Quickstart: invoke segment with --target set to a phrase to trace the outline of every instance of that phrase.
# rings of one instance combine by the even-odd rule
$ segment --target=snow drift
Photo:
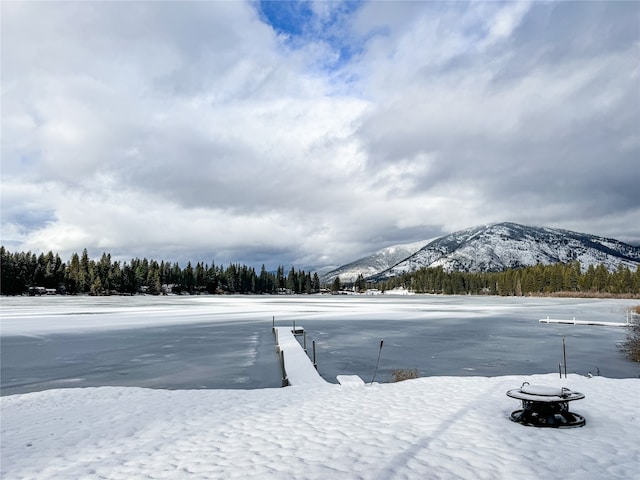
[[[74,478],[143,479],[291,478],[300,479],[458,479],[577,479],[592,478],[625,479],[637,478],[640,453],[639,409],[640,379],[589,378],[573,375],[561,380],[556,373],[521,377],[430,377],[398,383],[350,387],[328,384],[318,386],[255,390],[209,390],[175,391],[114,387],[54,390],[0,398],[2,410],[2,478],[17,480]],[[528,428],[509,420],[509,414],[521,405],[504,394],[509,389],[520,386],[523,382],[566,387],[585,393],[586,399],[571,404],[571,409],[586,417],[585,427],[564,430]]]

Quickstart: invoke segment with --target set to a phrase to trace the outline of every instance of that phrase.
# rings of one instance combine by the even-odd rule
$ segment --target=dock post
[[[275,339],[276,345],[276,352],[279,352],[280,350],[278,338],[278,330],[274,328]]]
[[[272,331],[275,331],[275,316],[272,316]]]
[[[284,351],[280,350],[280,359],[282,374],[282,387],[285,387],[289,385],[288,377],[286,373],[284,357]]]
[[[313,353],[313,365],[316,370],[317,370],[316,355],[316,351],[315,340],[312,341]]]
[[[306,329],[303,333],[303,348],[305,353],[307,353],[306,333]]]
[[[566,354],[565,337],[563,337],[563,352],[564,370],[564,374],[565,380],[567,377],[567,367]]]

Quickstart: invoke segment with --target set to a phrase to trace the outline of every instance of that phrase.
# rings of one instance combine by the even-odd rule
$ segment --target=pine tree
[[[193,268],[190,262],[188,262],[187,265],[183,271],[182,280],[182,284],[189,293],[193,293],[194,288],[195,284],[195,277]]]
[[[592,263],[587,268],[587,269],[584,275],[582,275],[579,281],[580,286],[583,291],[592,291],[593,287],[593,284],[595,276],[595,268]]]
[[[207,269],[206,276],[206,289],[208,293],[216,293],[218,286],[218,275],[216,269],[215,264],[212,260],[211,266]]]
[[[298,276],[294,268],[292,267],[286,279],[286,283],[285,284],[287,289],[293,293],[299,293],[299,285]]]
[[[89,292],[90,284],[89,259],[87,249],[85,248],[82,253],[80,260],[80,267],[78,279],[78,292],[85,293]]]
[[[594,276],[593,285],[594,289],[598,292],[603,292],[607,290],[608,284],[609,276],[608,272],[606,268],[602,263],[596,267]]]
[[[96,276],[91,285],[90,292],[91,295],[102,295],[103,293],[103,288],[102,283],[99,277],[97,276]]]
[[[281,265],[277,267],[276,278],[276,288],[279,289],[286,287],[285,286],[284,269]]]

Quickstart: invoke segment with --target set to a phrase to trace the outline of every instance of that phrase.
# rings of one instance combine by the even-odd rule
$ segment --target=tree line
[[[144,293],[159,294],[170,291],[174,293],[239,293],[243,294],[316,293],[320,291],[320,281],[317,274],[291,268],[286,275],[283,267],[279,266],[275,272],[268,272],[263,264],[259,272],[252,267],[239,264],[231,264],[226,267],[198,262],[193,266],[190,261],[183,269],[178,263],[135,258],[128,262],[113,261],[109,253],[103,253],[99,260],[90,259],[85,248],[80,256],[75,252],[68,262],[63,262],[57,253],[8,252],[3,245],[0,249],[0,265],[1,273],[0,294],[5,295],[19,295],[27,293],[37,287],[54,290],[58,293],[103,295]]]
[[[414,272],[401,275],[373,285],[381,290],[387,290],[402,287],[417,293],[454,294],[483,294],[507,296],[536,295],[566,292],[577,294],[595,294],[636,295],[640,294],[640,266],[633,271],[621,264],[612,273],[602,264],[597,266],[589,265],[584,271],[578,261],[546,265],[538,264],[534,266],[497,272],[472,273],[466,272],[445,272],[442,267],[421,269]]]
[[[90,259],[86,249],[79,255],[75,252],[68,262],[63,262],[57,253],[8,252],[3,245],[0,249],[1,274],[0,293],[4,295],[19,295],[29,292],[30,288],[41,287],[68,294],[130,294],[141,293],[158,294],[170,291],[174,293],[214,293],[269,294],[284,293],[305,294],[318,293],[322,287],[318,274],[292,268],[286,274],[282,265],[274,272],[266,271],[264,264],[258,273],[253,267],[233,263],[226,267],[198,262],[193,266],[190,261],[183,269],[178,263],[135,258],[128,262],[113,261],[110,254],[104,252],[98,260]],[[584,271],[578,261],[571,263],[534,266],[497,272],[474,273],[466,272],[445,272],[441,267],[425,268],[375,283],[369,282],[360,275],[353,285],[358,292],[369,288],[377,288],[383,291],[403,287],[416,293],[493,295],[512,296],[561,293],[586,294],[640,295],[640,266],[634,272],[622,264],[612,273],[603,265],[589,265]],[[337,277],[331,286],[331,291],[336,293],[346,286]]]

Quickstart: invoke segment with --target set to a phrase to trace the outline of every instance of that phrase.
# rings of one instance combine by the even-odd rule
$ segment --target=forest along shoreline
[[[559,297],[640,299],[640,264],[633,273],[628,266],[620,264],[615,271],[608,271],[604,264],[583,268],[579,262],[532,266],[495,272],[445,272],[441,267],[421,269],[377,282],[368,281],[360,275],[354,282],[343,283],[338,276],[328,285],[323,284],[318,274],[292,267],[286,272],[282,265],[274,271],[267,271],[263,264],[258,272],[248,265],[232,264],[226,267],[199,262],[194,267],[190,261],[183,269],[178,263],[135,258],[128,262],[113,261],[110,254],[104,252],[99,260],[90,259],[85,248],[80,256],[75,252],[67,263],[63,262],[59,255],[52,252],[36,254],[31,252],[10,253],[3,245],[0,249],[1,270],[0,295],[79,294],[101,295],[164,294],[255,294],[380,293],[401,288],[417,293],[516,296],[555,296]]]

